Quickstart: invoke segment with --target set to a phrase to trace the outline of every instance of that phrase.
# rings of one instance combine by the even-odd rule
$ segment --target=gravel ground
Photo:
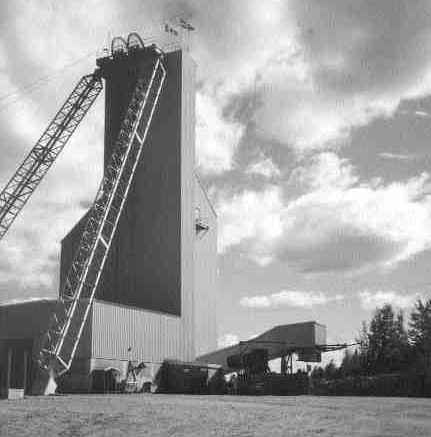
[[[431,399],[390,398],[316,397],[308,396],[292,397],[185,396],[172,395],[70,395],[72,396],[31,397],[24,400],[0,401],[0,437],[25,437],[54,436],[71,437],[168,436],[207,437],[212,436],[249,437],[253,436],[266,437],[274,436],[341,437],[431,437]]]

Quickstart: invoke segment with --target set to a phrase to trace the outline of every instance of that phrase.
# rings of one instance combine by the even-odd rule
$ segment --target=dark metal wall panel
[[[192,234],[193,197],[192,174],[194,167],[194,140],[195,122],[194,109],[195,87],[194,81],[195,66],[187,54],[178,51],[167,54],[164,62],[167,70],[167,77],[147,140],[146,146],[127,200],[96,295],[100,299],[177,315],[181,315],[182,303],[190,300],[181,292],[192,293],[193,261]],[[138,76],[147,74],[151,66],[145,60],[128,57],[113,63],[102,72],[106,78],[105,163],[109,160],[120,124]],[[79,225],[62,241],[62,280],[79,242]]]
[[[26,303],[0,306],[0,339],[21,339],[38,338],[47,330],[50,315],[54,312],[57,304],[57,300],[43,300],[39,301],[31,301]]]
[[[5,378],[5,373],[8,366],[8,350],[26,339],[29,343],[31,351],[31,357],[30,372],[32,376],[37,375],[38,371],[37,365],[35,360],[40,349],[41,340],[44,333],[48,329],[49,317],[56,307],[58,301],[52,300],[43,300],[14,305],[0,306],[0,369],[0,373],[3,373],[3,377],[0,377],[0,391],[4,393],[8,386],[8,382]],[[33,381],[29,381],[30,388]]]
[[[283,325],[277,326],[258,336],[255,340],[266,341],[286,342],[287,346],[291,345],[303,347],[311,347],[315,346],[315,321],[306,322]]]
[[[36,357],[39,351],[42,338],[45,333],[48,329],[50,317],[56,310],[58,303],[56,300],[41,300],[39,301],[32,301],[20,304],[0,306],[0,340],[29,339],[33,339],[33,357]],[[84,329],[76,354],[77,359],[90,357],[91,345],[91,317],[89,317]]]
[[[181,180],[180,157],[182,152],[181,137],[181,53],[171,53],[166,57],[167,78],[153,120],[143,155],[130,190],[126,206],[123,212],[100,285],[97,294],[100,299],[177,315],[181,315],[180,257],[180,231],[181,211],[180,200]],[[118,123],[113,121],[122,116],[122,111],[115,111],[116,105],[123,105],[125,93],[124,82],[130,81],[131,74],[127,74],[120,69],[107,77],[107,107],[111,108],[107,114],[107,124],[114,123],[106,138],[105,148],[108,157],[116,134]],[[142,74],[153,66],[145,64],[141,64]]]
[[[4,367],[5,354],[7,353],[7,348],[26,340],[30,341],[31,347],[31,367],[29,385],[38,392],[39,382],[38,381],[39,370],[36,360],[40,350],[42,338],[48,328],[51,314],[56,310],[58,303],[56,300],[40,300],[14,305],[0,306],[0,367]],[[84,328],[72,366],[67,378],[69,380],[73,380],[72,389],[78,389],[87,390],[88,386],[87,380],[90,367],[91,343],[91,311],[90,316]],[[0,391],[4,380],[0,385]]]
[[[195,314],[195,350],[196,356],[202,355],[216,349],[217,345],[217,323],[216,319],[218,294],[217,253],[217,218],[213,209],[207,197],[204,189],[196,176],[195,181],[195,194],[196,216],[204,225],[208,226],[208,230],[202,230],[196,233],[195,240],[194,266],[195,284],[194,310]]]

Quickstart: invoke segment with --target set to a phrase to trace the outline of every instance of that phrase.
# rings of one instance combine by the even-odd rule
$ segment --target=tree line
[[[411,310],[407,322],[402,311],[396,311],[393,306],[388,304],[376,309],[369,323],[363,322],[362,329],[357,340],[358,346],[353,352],[346,349],[342,362],[338,366],[332,361],[324,367],[315,367],[311,374],[312,379],[317,380],[321,379],[332,380],[356,377],[368,377],[392,374],[414,375],[421,378],[425,386],[431,387],[431,299],[425,300],[418,299]]]

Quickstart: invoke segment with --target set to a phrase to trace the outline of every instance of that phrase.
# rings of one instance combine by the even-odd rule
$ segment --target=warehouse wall
[[[195,209],[195,178],[194,174],[195,166],[195,106],[196,88],[195,83],[196,65],[187,52],[181,52],[180,58],[182,75],[181,88],[181,144],[180,167],[181,188],[180,195],[181,212],[180,260],[181,270],[180,274],[181,300],[181,311],[184,327],[184,345],[187,359],[193,359],[195,355],[194,305],[195,294],[194,261],[195,229],[194,213]],[[169,245],[164,249],[169,250]]]
[[[58,300],[44,300],[32,301],[19,304],[0,306],[0,366],[2,370],[0,380],[0,391],[4,391],[5,379],[6,357],[8,348],[26,344],[26,348],[30,351],[31,359],[27,390],[31,393],[31,386],[36,387],[39,376],[39,369],[36,361],[40,349],[43,336],[48,329],[51,315],[54,313],[58,305]],[[91,354],[91,316],[85,327],[77,350],[71,371],[72,377],[69,377],[69,381],[77,390],[86,391],[88,387],[89,361]]]
[[[43,299],[17,304],[0,306],[0,340],[24,340],[31,339],[33,342],[33,358],[36,358],[40,348],[42,337],[48,329],[51,315],[56,311],[58,305],[58,301],[53,299]],[[82,339],[77,350],[76,355],[77,359],[89,358],[91,353],[90,344],[91,346],[91,321],[84,328]]]
[[[217,219],[216,214],[197,176],[195,178],[195,217],[202,221],[210,229],[206,230],[196,230],[195,242],[194,263],[195,287],[194,305],[195,319],[195,354],[198,356],[213,351],[217,348],[217,322],[216,318],[217,310],[218,271],[217,260]]]
[[[92,322],[93,330],[91,351],[93,359],[102,360],[131,360],[151,362],[161,362],[167,358],[176,358],[185,359],[189,358],[184,347],[184,332],[181,318],[148,311],[143,309],[99,301],[95,301],[93,308],[93,315]]]

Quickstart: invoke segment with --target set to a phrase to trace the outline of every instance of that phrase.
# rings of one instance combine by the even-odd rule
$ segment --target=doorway
[[[30,394],[31,388],[32,340],[8,340],[2,344],[0,351],[0,391],[3,396],[10,397],[11,393],[15,396]]]

